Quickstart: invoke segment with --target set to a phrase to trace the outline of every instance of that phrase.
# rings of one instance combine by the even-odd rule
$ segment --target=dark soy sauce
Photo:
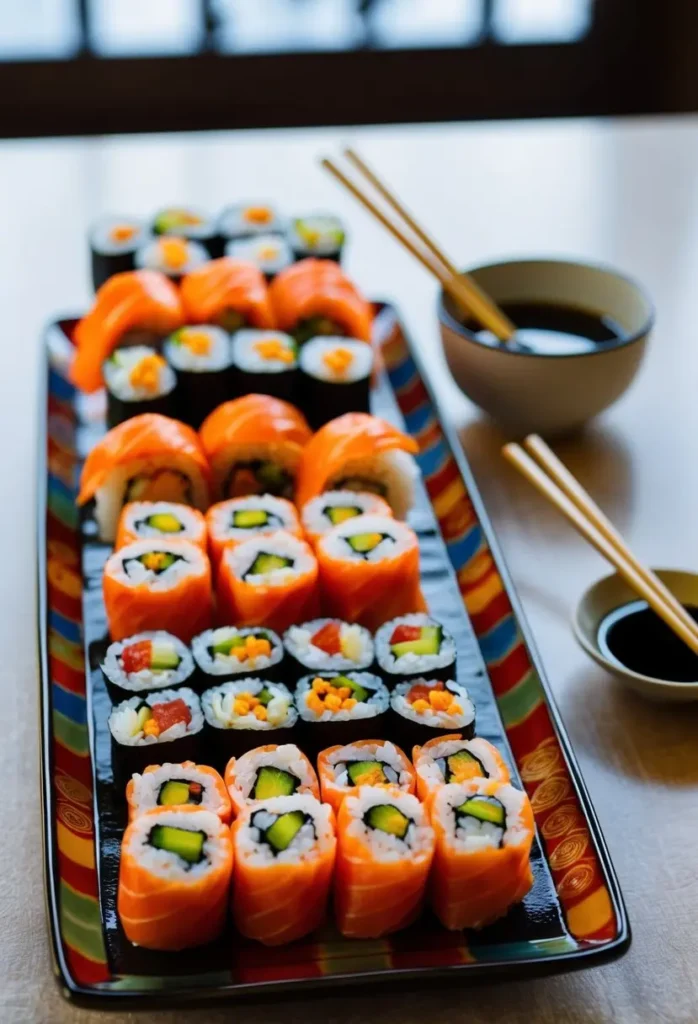
[[[565,355],[590,353],[606,343],[619,340],[625,335],[619,325],[606,315],[579,307],[557,305],[550,303],[535,303],[513,302],[502,304],[502,309],[517,327],[514,339],[506,346],[541,355]],[[503,345],[491,332],[480,329],[478,325],[470,321],[464,324],[482,343],[497,346]]]
[[[598,641],[602,653],[629,669],[643,675],[666,681],[693,683],[698,682],[698,658],[648,606],[645,601],[636,601],[616,609],[603,620],[599,628]],[[692,618],[698,623],[698,607],[684,606]]]

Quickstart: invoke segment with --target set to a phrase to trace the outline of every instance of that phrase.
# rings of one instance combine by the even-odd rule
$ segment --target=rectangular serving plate
[[[287,948],[268,950],[231,933],[209,948],[184,954],[156,954],[132,947],[122,934],[114,908],[122,811],[113,800],[106,728],[108,706],[97,664],[104,626],[98,582],[105,549],[92,539],[92,525],[80,518],[75,502],[81,455],[95,430],[95,409],[69,385],[65,373],[73,320],[60,320],[47,328],[45,380],[40,405],[38,515],[38,572],[42,753],[42,792],[47,906],[56,974],[66,996],[84,1004],[160,1006],[351,984],[390,983],[412,978],[451,978],[459,982],[496,973],[504,978],[548,974],[597,964],[621,956],[630,945],[630,930],[622,898],[606,846],[487,516],[457,437],[441,419],[426,374],[392,306],[376,303],[376,340],[384,366],[373,395],[373,410],[401,426],[417,440],[424,489],[411,522],[420,536],[425,593],[433,612],[457,635],[460,675],[475,695],[479,733],[497,743],[508,758],[515,780],[531,797],[537,831],[532,860],[536,882],[528,898],[502,921],[476,934],[448,933],[427,914],[409,930],[376,942],[343,940],[332,927]]]

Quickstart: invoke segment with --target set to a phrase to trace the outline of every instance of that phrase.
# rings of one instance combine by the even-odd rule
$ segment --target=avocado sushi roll
[[[194,662],[188,647],[175,636],[163,630],[143,632],[112,644],[108,647],[101,667],[110,696],[115,703],[136,695],[140,695],[164,688],[173,688],[189,681],[194,671]]]
[[[136,541],[145,539],[186,540],[195,544],[205,555],[207,551],[207,540],[206,522],[201,512],[182,503],[166,501],[134,501],[124,506],[119,517],[114,548],[118,550]]]
[[[414,768],[404,752],[392,743],[385,740],[368,739],[356,741],[345,746],[338,745],[325,749],[318,755],[317,768],[323,802],[330,804],[337,814],[344,797],[355,794],[359,786],[395,787],[403,792],[414,793],[416,784]]]
[[[128,419],[143,413],[157,413],[168,416],[177,415],[177,377],[171,367],[153,348],[138,345],[130,347],[117,348],[104,364],[103,373],[107,397],[107,424],[109,429]]]
[[[202,705],[206,723],[206,736],[210,758],[214,766],[222,772],[231,757],[238,757],[257,746],[264,740],[277,744],[287,743],[295,738],[295,727],[298,716],[291,694],[285,685],[265,679],[247,677],[238,680],[226,682],[206,690],[202,695]]]
[[[234,382],[230,337],[222,328],[209,325],[184,326],[169,336],[164,345],[164,356],[176,372],[179,385],[180,418],[197,430],[209,413],[233,396]]]
[[[436,737],[459,732],[467,738],[473,738],[475,723],[475,708],[465,686],[450,679],[443,678],[434,680],[419,678],[397,684],[390,697],[390,719],[393,735],[404,749],[411,750],[414,746],[423,744]]]
[[[225,207],[218,219],[217,230],[224,246],[229,240],[241,239],[272,234],[282,234],[284,230],[283,220],[271,204],[259,203],[238,204]]]
[[[172,235],[163,235],[145,242],[137,251],[135,257],[135,268],[140,269],[147,269],[161,272],[171,279],[174,283],[178,283],[184,275],[191,272],[210,260],[210,252],[201,243]]]
[[[198,668],[201,684],[204,689],[223,682],[243,678],[253,678],[281,679],[284,650],[280,637],[273,631],[265,628],[224,626],[216,629],[208,630],[192,640],[192,651]]]
[[[374,362],[372,346],[365,342],[350,338],[328,337],[316,337],[309,340],[302,346],[299,356],[300,379],[299,384],[299,405],[313,429],[318,429],[331,420],[346,413],[355,412],[369,412],[370,385]]]
[[[96,292],[114,274],[135,270],[136,251],[147,241],[147,232],[144,224],[140,221],[132,218],[118,217],[110,217],[98,221],[90,230],[91,269],[93,286]]]
[[[456,661],[456,647],[454,639],[438,621],[423,613],[415,613],[396,618],[384,624],[377,632],[375,638],[377,660],[386,680],[395,682],[412,677],[433,678],[453,673]]]
[[[234,392],[240,396],[252,393],[269,395],[290,402],[296,402],[298,386],[298,359],[296,342],[288,335],[280,332],[254,329],[244,329],[236,332],[232,340],[232,361],[234,368]]]
[[[258,535],[268,535],[282,529],[302,540],[303,532],[295,507],[289,500],[268,494],[256,494],[246,497],[234,498],[211,505],[206,514],[210,557],[214,574],[218,571],[224,551]]]
[[[374,645],[370,632],[362,626],[337,619],[320,618],[289,627],[284,636],[284,645],[296,669],[295,673],[296,678],[304,676],[313,671],[337,671],[341,672],[367,670],[374,660]],[[293,674],[289,668],[288,675]]]
[[[142,774],[136,773],[127,784],[126,793],[130,820],[155,808],[162,807],[196,807],[215,813],[224,824],[229,824],[232,816],[232,806],[223,778],[210,766],[198,765],[191,761],[179,763],[167,763],[160,765],[149,765]]]
[[[347,520],[363,515],[392,516],[392,510],[386,501],[375,493],[350,490],[329,490],[308,501],[301,509],[301,519],[303,527],[310,542],[315,546],[323,535]]]
[[[238,758],[231,758],[226,767],[224,779],[232,802],[234,816],[238,815],[247,807],[257,802],[275,797],[305,794],[320,798],[318,779],[312,764],[305,755],[294,743],[269,744],[252,749]]]
[[[205,247],[213,258],[221,254],[221,246],[214,221],[205,213],[198,209],[176,206],[161,209],[156,213],[151,226],[152,234],[158,236],[172,236],[199,243]]]
[[[509,770],[499,751],[485,739],[478,737],[468,740],[458,733],[438,737],[413,748],[413,761],[417,774],[417,788],[420,799],[425,800],[444,785],[468,782],[474,779],[484,779],[496,782],[510,782]]]
[[[327,672],[308,675],[299,681],[295,693],[295,702],[299,717],[300,742],[307,755],[314,758],[325,747],[374,737],[383,730],[390,699],[386,688],[378,677],[369,672],[352,672],[345,673]]]
[[[292,219],[289,234],[291,247],[297,260],[309,257],[317,257],[340,262],[345,239],[345,231],[341,221],[335,216],[327,214],[316,214]]]
[[[294,256],[290,246],[284,235],[273,233],[266,233],[244,238],[238,238],[228,241],[225,246],[225,255],[252,263],[263,273],[267,281],[271,281],[276,275],[294,262]]]

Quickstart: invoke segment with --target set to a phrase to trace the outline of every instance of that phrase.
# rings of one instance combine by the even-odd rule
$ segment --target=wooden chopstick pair
[[[402,221],[402,227],[388,216],[374,201],[331,160],[326,158],[321,161],[323,167],[331,173],[388,231],[440,281],[446,291],[466,316],[471,316],[501,340],[507,342],[512,338],[516,328],[506,315],[469,275],[460,272],[433,239],[415,220],[394,193],[368,166],[354,150],[346,148],[343,155],[363,176],[392,209]],[[416,240],[405,233],[405,227],[416,236]]]
[[[694,652],[698,654],[698,626],[686,610],[655,574],[638,560],[616,529],[576,479],[538,435],[531,435],[523,441],[526,451],[515,442],[502,448],[504,457],[519,470],[617,570],[620,575],[632,588]]]

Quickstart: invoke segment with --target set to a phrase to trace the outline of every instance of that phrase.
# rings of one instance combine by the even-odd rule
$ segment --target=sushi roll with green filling
[[[429,680],[418,678],[398,684],[391,694],[390,702],[391,706],[390,715],[393,734],[402,747],[409,750],[434,738],[458,732],[469,738],[473,737],[475,724],[475,708],[465,686],[450,679]]]
[[[276,275],[294,262],[294,255],[287,240],[282,234],[266,233],[244,238],[232,239],[225,244],[225,255],[254,264],[264,275],[267,281],[271,281]]]
[[[177,410],[177,376],[166,361],[152,348],[138,345],[116,349],[104,364],[103,373],[107,395],[107,424],[109,429],[128,419],[143,413],[158,413],[169,416],[175,415]]]
[[[213,630],[208,630],[192,640],[192,651],[198,667],[202,688],[230,680],[263,676],[268,679],[279,679],[282,671],[284,651],[280,637],[274,631],[265,628],[224,626]]]
[[[170,540],[174,539],[191,541],[206,554],[207,548],[206,522],[201,512],[180,503],[167,501],[138,501],[125,505],[119,518],[115,546],[117,550],[135,541],[154,538]]]
[[[321,618],[291,626],[284,635],[284,645],[296,667],[296,676],[301,677],[312,671],[336,671],[343,672],[365,670],[371,666],[374,656],[374,646],[370,632],[362,626],[337,619]]]
[[[370,385],[374,362],[372,345],[355,339],[335,337],[316,337],[307,341],[302,347],[299,357],[300,378],[299,385],[299,405],[313,429],[318,429],[334,418],[349,412],[369,412]]]
[[[238,757],[265,742],[280,744],[291,742],[295,736],[295,727],[298,717],[290,691],[282,684],[265,679],[247,678],[226,682],[206,690],[202,695],[202,705],[206,723],[207,742],[212,764],[221,772],[231,757]]]
[[[460,734],[448,734],[429,741],[423,746],[416,746],[413,750],[413,760],[417,775],[418,794],[423,801],[444,785],[468,782],[474,779],[484,779],[496,782],[510,782],[510,774],[507,766],[497,748],[483,738],[464,739]]]
[[[317,214],[304,217],[296,218],[291,221],[289,234],[291,246],[297,260],[309,257],[317,257],[340,262],[345,239],[345,231],[341,221],[337,217],[327,214]]]
[[[232,205],[224,209],[218,220],[218,232],[224,244],[232,240],[272,234],[282,234],[284,230],[283,220],[273,206],[267,203],[249,203]]]
[[[152,234],[159,236],[175,236],[190,241],[194,241],[205,246],[212,257],[220,255],[220,243],[214,223],[210,217],[201,210],[176,206],[161,209],[154,217],[151,227]]]
[[[135,270],[136,251],[147,241],[147,233],[144,225],[139,219],[111,217],[98,221],[90,230],[90,242],[92,277],[93,286],[96,292],[112,275]]]
[[[245,541],[254,536],[270,534],[282,529],[302,539],[303,533],[296,510],[292,503],[286,499],[273,496],[269,494],[255,494],[248,497],[233,498],[215,504],[208,509],[206,519],[209,541],[209,552],[214,572],[218,569],[225,549]]]
[[[377,494],[347,490],[331,490],[323,493],[307,502],[302,508],[301,519],[303,527],[311,543],[315,545],[321,537],[335,527],[350,519],[363,515],[391,516],[392,512],[387,502]]]
[[[231,802],[223,779],[213,768],[186,761],[181,763],[167,763],[160,765],[149,765],[142,774],[136,773],[129,782],[126,789],[126,797],[129,809],[129,821],[139,815],[159,807],[198,807],[215,813],[224,824],[229,824],[232,816]]]
[[[112,644],[108,647],[101,667],[110,696],[115,703],[134,695],[146,693],[166,687],[171,689],[189,681],[194,671],[194,662],[188,647],[172,634],[161,630],[143,632]]]
[[[298,793],[311,795],[319,799],[319,784],[314,768],[303,752],[293,743],[280,744],[268,744],[252,749],[239,758],[231,758],[226,768],[224,777],[236,816],[249,806],[259,801],[280,796],[288,796]]]
[[[164,356],[177,374],[179,385],[180,418],[196,429],[213,410],[233,396],[234,382],[230,337],[221,327],[207,325],[181,327],[165,341]]]
[[[389,705],[389,693],[378,677],[368,672],[349,672],[345,673],[323,672],[306,676],[299,681],[295,693],[295,701],[300,721],[301,746],[309,756],[314,758],[322,749],[337,744],[346,744],[359,740],[371,738],[382,731]]]
[[[172,235],[163,235],[145,242],[137,251],[135,257],[135,268],[153,270],[164,274],[177,284],[184,276],[209,261],[210,253],[201,243]]]
[[[386,678],[393,681],[416,676],[431,678],[453,673],[456,661],[456,646],[453,637],[434,619],[423,613],[416,613],[395,618],[381,626],[375,637],[377,660]]]
[[[240,396],[252,393],[263,394],[291,402],[296,402],[298,386],[298,360],[296,343],[291,336],[280,332],[255,329],[244,329],[236,332],[232,340],[232,361],[234,368],[234,392]]]

